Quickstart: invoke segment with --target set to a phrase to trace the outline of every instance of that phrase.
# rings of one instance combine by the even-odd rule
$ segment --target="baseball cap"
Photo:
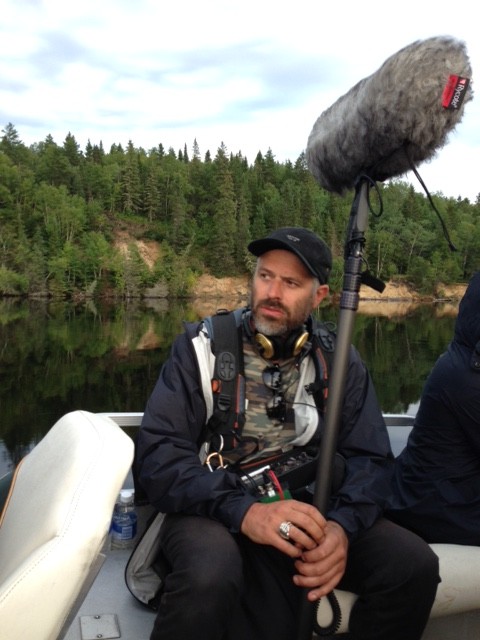
[[[252,241],[248,246],[248,250],[254,255],[258,257],[271,250],[277,249],[281,249],[289,251],[295,254],[303,263],[313,276],[318,278],[321,284],[327,284],[332,264],[332,260],[331,251],[324,241],[311,231],[301,227],[283,227],[272,232],[264,238]]]

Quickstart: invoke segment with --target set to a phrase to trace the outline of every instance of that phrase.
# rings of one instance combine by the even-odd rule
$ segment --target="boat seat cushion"
[[[133,441],[109,418],[83,411],[74,411],[61,418],[22,461],[16,471],[0,522],[0,606],[1,636],[7,638],[34,638],[38,640],[56,639],[108,535],[114,502],[133,461]]]

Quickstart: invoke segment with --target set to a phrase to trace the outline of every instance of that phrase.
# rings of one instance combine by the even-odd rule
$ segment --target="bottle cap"
[[[122,489],[120,492],[120,501],[124,503],[128,503],[128,502],[132,501],[134,494],[134,489]]]

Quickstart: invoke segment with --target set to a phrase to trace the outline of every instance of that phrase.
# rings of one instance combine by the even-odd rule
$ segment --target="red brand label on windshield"
[[[450,75],[442,95],[442,107],[452,110],[458,110],[462,105],[470,80],[457,75]]]

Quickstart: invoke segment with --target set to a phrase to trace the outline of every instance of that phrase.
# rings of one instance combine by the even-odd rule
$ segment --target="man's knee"
[[[209,598],[214,598],[218,594],[219,598],[228,597],[232,593],[236,593],[240,592],[243,582],[243,574],[241,558],[238,552],[227,557],[218,552],[218,550],[214,550],[200,561],[193,562],[185,572],[183,578],[189,589],[194,592],[201,594],[208,594]]]
[[[396,551],[390,556],[391,586],[400,593],[415,594],[414,598],[417,602],[418,607],[428,609],[433,603],[440,579],[439,568],[439,559],[428,544],[421,538],[414,533],[399,527],[395,531]]]
[[[420,584],[433,587],[439,582],[439,565],[438,558],[427,543],[414,533],[382,518],[370,529],[362,533],[350,548],[347,570],[346,583],[359,588],[366,582],[395,585],[399,588],[409,584],[413,585]],[[365,570],[369,577],[365,579]]]
[[[415,548],[415,552],[408,557],[404,559],[404,562],[398,564],[402,565],[405,573],[405,579],[419,588],[428,588],[435,589],[440,581],[439,566],[439,561],[438,557],[433,551],[428,544],[424,543]]]
[[[162,532],[164,553],[171,570],[166,583],[167,591],[169,586],[183,593],[207,595],[212,599],[228,599],[240,592],[243,582],[243,566],[241,554],[235,539],[222,524],[206,519],[186,516],[180,517],[169,517],[166,527]]]
[[[394,528],[394,537],[395,545],[398,550],[396,557],[396,570],[399,572],[404,572],[406,579],[415,580],[430,580],[436,585],[439,577],[439,561],[438,557],[431,548],[421,537],[414,533],[397,525],[392,525]]]

